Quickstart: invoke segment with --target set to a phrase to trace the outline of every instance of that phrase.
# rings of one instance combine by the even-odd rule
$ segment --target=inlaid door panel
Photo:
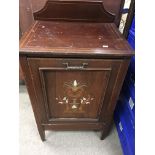
[[[88,119],[98,119],[102,107],[104,103],[104,99],[107,91],[110,91],[111,86],[110,85],[115,83],[115,79],[117,72],[119,68],[120,62],[119,60],[114,61],[112,60],[97,60],[89,59],[91,60],[79,59],[60,59],[44,58],[40,59],[34,58],[29,58],[28,60],[30,67],[34,84],[36,88],[36,95],[38,99],[38,106],[44,108],[44,115],[46,115],[48,121],[55,119],[67,118]]]

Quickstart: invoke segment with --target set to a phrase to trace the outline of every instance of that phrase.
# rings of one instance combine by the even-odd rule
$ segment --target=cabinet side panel
[[[117,74],[115,84],[114,84],[112,92],[110,98],[106,98],[106,102],[105,100],[106,104],[107,102],[106,107],[102,107],[102,111],[100,117],[101,122],[103,119],[104,121],[105,122],[111,122],[113,114],[117,101],[118,97],[119,97],[120,91],[122,87],[124,80],[128,67],[129,63],[130,63],[130,59],[125,59],[127,60],[122,60],[122,61]],[[104,119],[105,117],[106,119],[105,121]]]
[[[37,104],[36,96],[34,87],[33,86],[33,82],[31,76],[31,75],[27,61],[26,57],[20,57],[20,62],[22,69],[24,75],[25,81],[29,95],[31,102],[32,107],[34,114],[38,129],[40,135],[42,140],[45,140],[45,135],[43,126],[41,124],[44,119],[40,110],[41,110]]]
[[[105,125],[105,127],[103,127],[101,138],[102,141],[109,133],[110,129],[112,125],[113,119],[113,114],[117,101],[118,97],[120,93],[121,88],[126,74],[130,60],[130,59],[126,60],[122,60],[122,62],[119,68],[116,78],[115,84],[114,84],[112,92],[110,97],[106,98],[107,105],[106,103],[105,105],[107,106],[103,107],[102,106],[102,111],[100,117],[100,121],[104,121]]]
[[[114,111],[117,100],[120,93],[120,91],[122,87],[124,80],[128,67],[130,60],[126,60],[122,61],[117,77],[117,78],[112,94],[111,99],[109,103],[108,108],[107,108],[109,112],[110,114],[110,112],[113,113],[113,111]]]

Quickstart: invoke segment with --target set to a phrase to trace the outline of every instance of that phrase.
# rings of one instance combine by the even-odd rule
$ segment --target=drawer
[[[28,58],[29,65],[32,76],[38,102],[38,107],[39,105],[43,109],[48,121],[58,120],[73,119],[82,120],[90,119],[99,120],[100,115],[102,107],[108,103],[104,101],[105,97],[108,98],[113,89],[116,79],[121,62],[121,60],[103,59],[73,59],[39,58]]]

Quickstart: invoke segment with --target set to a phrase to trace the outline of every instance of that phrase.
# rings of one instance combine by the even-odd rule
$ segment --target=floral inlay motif
[[[89,94],[88,93],[86,90],[87,86],[86,83],[81,83],[76,81],[78,80],[72,80],[74,81],[66,82],[65,82],[63,86],[64,90],[64,96],[60,96],[56,97],[56,100],[58,104],[65,104],[66,106],[66,108],[64,112],[84,112],[83,107],[83,105],[87,105],[91,104],[94,99],[94,97],[93,97]]]

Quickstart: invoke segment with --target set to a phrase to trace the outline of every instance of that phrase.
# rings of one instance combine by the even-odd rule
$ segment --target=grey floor
[[[20,132],[19,136],[20,148],[20,155],[122,155],[122,152],[120,144],[115,126],[113,126],[113,128],[110,134],[106,139],[101,141],[99,138],[100,134],[100,132],[88,131],[90,132],[80,131],[54,131],[46,132],[46,141],[42,142],[39,136],[35,122],[34,117],[27,92],[26,87],[21,85],[19,90],[20,90],[19,94],[20,120]]]

